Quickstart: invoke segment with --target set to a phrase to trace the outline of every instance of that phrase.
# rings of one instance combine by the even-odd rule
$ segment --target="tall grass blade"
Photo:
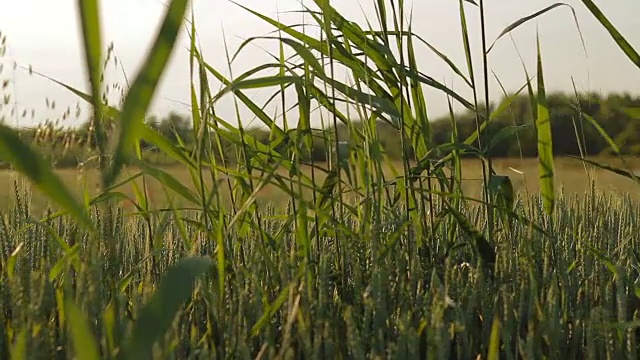
[[[92,222],[83,206],[74,198],[72,194],[62,181],[54,172],[49,162],[35,151],[32,147],[20,139],[17,133],[13,130],[5,125],[0,124],[0,157],[11,164],[16,170],[24,175],[32,181],[44,194],[60,206],[71,215],[78,220],[80,224],[90,229],[94,228]]]
[[[79,10],[83,33],[84,47],[86,66],[88,70],[92,96],[94,113],[92,123],[95,129],[95,136],[100,155],[99,161],[101,171],[104,171],[105,167],[106,136],[104,132],[101,91],[102,69],[101,65],[102,61],[102,43],[98,0],[78,0],[77,4]]]
[[[633,47],[600,10],[592,0],[581,0],[582,2],[589,10],[594,16],[605,28],[609,33],[619,47],[632,62],[640,69],[640,55]]]
[[[622,169],[596,161],[571,155],[567,156],[573,158],[574,158],[587,163],[604,170],[620,175],[637,183],[640,184],[640,177],[636,175],[632,172]]]
[[[84,315],[73,301],[68,300],[66,306],[66,315],[72,338],[75,352],[78,359],[89,360],[97,360],[101,359],[99,349],[96,341],[88,324],[86,316]]]
[[[500,359],[500,325],[501,325],[499,316],[495,315],[494,318],[491,329],[488,354],[487,355],[487,360],[496,360]]]
[[[544,81],[542,60],[539,37],[537,39],[537,100],[537,114],[535,123],[537,131],[540,188],[544,207],[548,215],[552,215],[554,210],[555,202],[554,173],[554,166],[552,136],[551,121],[546,98]]]
[[[188,0],[173,0],[167,10],[160,30],[157,35],[153,46],[144,64],[127,95],[123,105],[120,121],[121,130],[114,153],[113,162],[104,180],[105,187],[110,185],[117,177],[132,150],[137,139],[143,131],[145,114],[150,104],[165,67],[173,50],[186,10]]]
[[[155,178],[166,187],[190,202],[194,204],[199,204],[200,202],[197,195],[178,180],[170,173],[159,168],[150,165],[143,161],[135,161],[135,165],[140,167],[147,174]]]
[[[620,154],[620,148],[602,127],[593,117],[585,113],[581,113],[582,117],[590,123],[598,132],[605,140],[611,148],[616,154]]]
[[[578,24],[574,8],[569,5],[565,3],[555,3],[545,8],[530,15],[521,18],[512,23],[504,29],[498,36],[487,50],[487,53],[489,53],[497,42],[499,40],[504,36],[517,28],[527,22],[531,20],[535,19],[548,12],[558,7],[562,6],[566,6],[570,8],[573,14],[576,24]]]
[[[270,76],[237,81],[233,81],[233,82],[223,89],[213,97],[212,102],[219,100],[224,94],[231,92],[235,92],[239,90],[260,88],[261,89],[266,87],[286,84],[295,83],[297,82],[298,78],[293,76],[284,76],[277,75],[273,76]]]
[[[11,347],[11,351],[10,352],[12,360],[28,360],[28,353],[27,349],[28,345],[28,337],[29,333],[26,327],[14,335],[14,342]]]
[[[102,43],[100,21],[98,11],[99,6],[97,0],[79,0],[77,3],[83,32],[84,48],[86,65],[89,73],[89,78],[91,86],[91,91],[94,101],[94,106],[100,110],[100,86],[102,54]]]

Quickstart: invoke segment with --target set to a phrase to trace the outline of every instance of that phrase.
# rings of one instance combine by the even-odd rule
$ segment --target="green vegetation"
[[[4,125],[0,125],[0,157],[52,201],[45,215],[31,211],[31,193],[15,185],[16,206],[3,213],[0,225],[0,357],[17,359],[36,358],[306,358],[637,358],[640,299],[637,233],[640,208],[633,199],[590,191],[568,198],[557,192],[555,152],[583,156],[612,151],[621,168],[582,160],[638,183],[618,144],[635,144],[632,128],[639,112],[635,98],[615,96],[592,102],[596,95],[569,97],[547,94],[543,73],[548,66],[538,45],[536,70],[520,91],[489,107],[488,40],[484,29],[484,1],[460,0],[461,35],[467,59],[466,67],[459,67],[407,28],[403,3],[376,1],[378,26],[357,24],[344,18],[327,1],[315,0],[306,17],[320,32],[317,37],[246,8],[247,13],[273,25],[276,35],[248,39],[233,55],[227,52],[230,63],[252,41],[277,41],[281,46],[273,61],[229,79],[206,62],[197,46],[195,21],[182,22],[188,9],[187,0],[172,0],[146,60],[118,109],[103,101],[102,55],[98,0],[78,1],[91,94],[58,83],[93,105],[93,115],[84,130],[57,133],[54,125],[43,135],[25,136]],[[188,24],[190,42],[192,127],[177,117],[156,123],[145,116],[182,24]],[[72,191],[48,160],[37,147],[71,148],[80,137],[94,149],[98,193]],[[471,101],[418,69],[414,47],[430,47],[468,86],[474,97]],[[538,192],[521,197],[514,189],[514,182],[497,164],[495,157],[512,155],[536,156]],[[470,111],[435,122],[427,117],[424,87],[437,89]],[[216,112],[217,101],[229,96],[259,119],[268,131],[245,128],[238,109],[237,127]],[[282,126],[244,93],[255,88],[272,90],[282,109],[293,108],[297,115],[280,114]],[[640,57],[590,0],[581,0],[639,69]],[[480,64],[472,60],[467,17],[480,16],[483,56]],[[462,158],[478,159],[482,193],[472,197],[462,186],[469,173]],[[167,200],[160,206],[151,206],[151,183],[159,184]],[[500,38],[524,23],[564,5],[553,5],[506,28]],[[151,154],[177,165],[187,181],[151,159]],[[281,193],[279,201],[261,202],[262,192],[271,187]],[[336,69],[346,70],[351,82],[340,81]],[[313,117],[320,117],[322,129],[311,128]],[[219,92],[212,91],[211,80],[223,84]],[[629,123],[615,122],[625,113]]]

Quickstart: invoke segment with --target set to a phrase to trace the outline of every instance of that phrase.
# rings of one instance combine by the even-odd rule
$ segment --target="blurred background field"
[[[557,190],[566,195],[580,195],[590,191],[593,186],[597,192],[615,196],[627,196],[634,200],[640,200],[640,193],[636,183],[632,180],[582,162],[576,158],[558,157],[555,162],[557,183]],[[508,175],[512,182],[515,191],[525,202],[540,191],[537,159],[497,158],[492,160],[494,168],[498,175]],[[28,190],[32,198],[32,208],[35,213],[40,213],[47,208],[47,197],[36,189],[19,174],[8,170],[0,170],[0,188],[5,189],[0,195],[0,209],[8,209],[14,205],[15,199],[13,188],[16,180],[22,190]],[[80,170],[67,168],[55,170],[61,179],[72,189],[77,197],[81,199],[85,185],[90,197],[99,194],[99,174],[96,169]],[[482,162],[474,159],[463,159],[463,189],[466,196],[478,199],[482,199]],[[155,209],[168,206],[166,191],[160,182],[150,176],[146,176],[150,207]],[[284,206],[289,199],[288,195],[274,185],[266,185],[259,193],[257,201],[263,204],[272,204],[277,207]],[[626,156],[622,162],[620,158],[608,157],[589,158],[601,163],[619,167],[631,172],[640,171],[640,157]],[[195,190],[190,174],[183,166],[166,166],[162,168],[190,189]],[[401,161],[393,161],[384,167],[388,180],[393,178],[392,166],[401,174],[403,165]],[[116,189],[134,200],[135,194],[130,182]],[[319,187],[326,176],[325,171],[315,170],[316,183]],[[221,193],[229,202],[229,188],[227,182],[220,182]],[[122,179],[133,175],[138,171],[130,167],[123,173]],[[329,163],[318,162],[314,165],[325,170]],[[174,199],[174,206],[183,206],[182,200],[178,197]],[[303,171],[310,176],[312,168],[302,165]],[[134,210],[133,206],[124,201],[125,210]],[[142,178],[136,178],[135,183],[142,188]],[[311,191],[307,191],[304,198],[311,199]],[[210,186],[210,178],[205,182]]]

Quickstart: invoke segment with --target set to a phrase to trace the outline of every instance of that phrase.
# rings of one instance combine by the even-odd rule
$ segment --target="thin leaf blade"
[[[121,114],[121,129],[115,151],[112,165],[104,180],[106,188],[117,178],[137,139],[144,128],[144,117],[154,95],[155,91],[173,50],[187,6],[189,0],[173,0],[167,10],[160,30],[157,35],[153,46],[147,59],[132,86],[124,102]]]
[[[35,184],[34,185],[56,203],[70,214],[84,226],[91,229],[93,228],[92,222],[86,210],[74,197],[62,181],[54,172],[49,162],[41,156],[30,146],[19,138],[15,131],[5,125],[0,124],[0,158],[12,164],[15,170],[24,175]]]
[[[536,99],[536,105],[537,113],[536,120],[538,155],[540,188],[543,199],[543,205],[546,213],[550,216],[553,214],[555,203],[554,172],[553,146],[552,139],[552,132],[550,115],[546,98],[542,61],[539,38],[537,44],[537,87],[538,93]]]

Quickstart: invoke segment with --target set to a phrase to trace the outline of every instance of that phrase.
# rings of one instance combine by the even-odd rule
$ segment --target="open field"
[[[589,191],[593,181],[597,191],[613,195],[628,195],[631,199],[640,200],[640,187],[633,181],[616,174],[570,158],[557,158],[556,163],[556,183],[557,189],[567,195],[582,194]],[[493,159],[493,166],[498,174],[510,176],[515,191],[526,199],[531,195],[539,192],[538,169],[537,159]],[[0,196],[0,209],[11,207],[15,199],[13,188],[15,180],[19,180],[20,188],[28,190],[32,197],[32,205],[35,213],[39,213],[46,208],[47,198],[39,192],[32,191],[30,184],[20,180],[24,178],[10,171],[0,171],[0,188],[12,190],[3,192]],[[80,197],[86,180],[86,187],[92,196],[99,193],[99,178],[96,170],[81,171],[69,169],[55,171],[68,186]],[[463,187],[466,196],[480,199],[481,194],[482,173],[480,161],[466,159],[462,161],[464,182]],[[163,207],[167,205],[166,193],[161,183],[151,177],[146,176],[151,208]],[[267,185],[259,192],[259,202],[280,205],[288,201],[288,196],[274,185]],[[190,174],[181,167],[164,167],[164,169],[191,190],[195,189]],[[640,168],[640,158],[625,158],[625,164],[631,170]],[[592,160],[607,164],[618,166],[622,165],[618,158],[597,158]],[[117,189],[133,199],[135,195],[131,183]],[[324,172],[316,170],[316,182],[319,186],[326,176]],[[393,176],[389,166],[385,167],[388,182]],[[222,193],[228,195],[228,186],[226,182],[221,185]],[[392,164],[401,175],[402,163],[398,162]],[[125,175],[133,175],[136,171],[130,168]],[[311,170],[307,166],[304,171],[310,177]],[[318,167],[327,168],[327,164],[319,162]],[[180,199],[176,198],[175,205],[180,206]],[[136,182],[141,187],[143,183],[139,178]],[[125,200],[125,208],[132,209]],[[210,185],[212,181],[206,181]]]
[[[105,105],[103,76],[113,48],[103,57],[98,1],[77,1],[90,94],[60,83],[93,105],[85,136],[93,153],[74,160],[95,159],[101,171],[53,170],[56,154],[41,154],[13,129],[0,124],[0,159],[22,173],[0,172],[0,301],[0,359],[115,359],[490,359],[639,359],[640,343],[640,185],[625,178],[554,154],[575,153],[575,146],[589,154],[620,153],[614,140],[634,145],[640,110],[603,97],[548,97],[545,86],[541,45],[537,45],[536,67],[520,95],[508,95],[494,108],[489,102],[493,66],[467,42],[482,36],[482,55],[488,54],[483,1],[459,1],[459,23],[466,65],[457,57],[449,58],[407,29],[403,2],[378,0],[371,20],[381,24],[351,22],[327,1],[313,1],[302,11],[320,35],[249,10],[247,14],[273,26],[269,39],[282,45],[269,62],[227,78],[201,54],[193,11],[187,27],[188,0],[171,0],[145,61],[122,96],[121,109]],[[191,125],[182,132],[157,130],[145,118],[181,29],[189,31]],[[394,150],[397,158],[448,155],[463,168],[460,181],[440,171],[426,180],[389,184],[395,169],[402,175],[402,162],[384,164],[381,155],[386,148]],[[441,130],[439,143],[433,147],[425,88],[441,91],[449,98],[451,131]],[[432,52],[473,91],[462,95],[419,67],[417,46]],[[336,174],[306,167],[272,168],[283,159],[334,158],[342,165],[352,165],[354,181],[339,185]],[[236,119],[257,119],[269,128],[268,142],[261,142],[219,110],[221,98],[234,98]],[[580,1],[605,29],[625,55],[640,68],[640,58],[591,0]],[[280,110],[297,114],[298,125],[278,124],[286,115],[272,111],[248,94],[248,90],[270,91]],[[143,147],[185,166],[162,168],[132,159]],[[221,182],[209,165],[219,159],[238,159],[249,166],[221,170],[230,177]],[[510,177],[518,199],[504,177],[491,175],[484,202],[462,201],[463,197],[480,199],[482,170]],[[333,130],[315,133],[310,125],[318,107],[333,121]],[[640,158],[618,159],[595,159],[632,172],[640,168]],[[67,149],[76,136],[54,138],[47,128],[37,140]],[[536,153],[537,159],[489,159],[503,144],[502,153]],[[512,23],[501,36],[561,5],[556,4]],[[459,133],[453,103],[467,110],[467,135]],[[320,194],[305,187],[290,176],[313,176]],[[338,120],[357,138],[348,158],[350,144],[337,129]],[[393,137],[381,138],[376,129],[381,120],[393,125]],[[67,212],[42,217],[49,199]],[[586,106],[609,119],[603,126],[580,109]],[[245,41],[232,58],[240,58],[254,41],[265,40],[258,35]],[[320,152],[313,145],[317,135],[332,147]],[[146,175],[110,189],[140,170]],[[562,98],[565,105],[561,112],[549,104]],[[85,201],[98,194],[103,201],[98,206]],[[618,116],[627,113],[628,126],[622,129]],[[461,150],[483,161],[460,159]],[[4,54],[5,38],[0,35],[0,55]],[[607,134],[613,123],[622,133]],[[194,178],[210,187],[198,190]],[[346,78],[333,71],[337,67],[346,70]],[[44,191],[33,189],[28,176]],[[296,91],[292,101],[284,91]],[[138,190],[148,180],[144,196]],[[143,170],[126,168],[133,162]]]

